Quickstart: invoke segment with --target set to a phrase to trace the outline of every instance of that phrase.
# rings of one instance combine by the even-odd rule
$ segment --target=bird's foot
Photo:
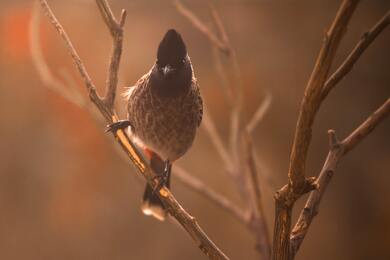
[[[161,173],[157,175],[153,178],[153,181],[157,180],[158,184],[157,185],[153,190],[153,192],[159,191],[161,188],[167,184],[169,176],[171,171],[172,165],[169,161],[170,160],[166,160],[165,163],[164,171]]]
[[[131,127],[133,127],[130,122],[129,120],[120,120],[111,124],[107,125],[107,127],[105,132],[111,132],[115,133],[117,131],[121,129],[122,130],[130,126]]]

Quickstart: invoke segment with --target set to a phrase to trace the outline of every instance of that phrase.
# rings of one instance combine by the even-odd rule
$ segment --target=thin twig
[[[312,127],[317,113],[321,104],[321,98],[323,86],[326,80],[340,42],[357,5],[360,0],[344,0],[341,5],[326,35],[321,49],[318,56],[313,70],[305,89],[304,96],[300,108],[290,159],[290,163],[288,173],[289,183],[281,189],[275,194],[275,218],[272,259],[277,260],[285,260],[289,258],[289,240],[291,228],[291,218],[293,205],[298,198],[315,187],[314,183],[314,179],[305,178],[305,165],[312,134]]]
[[[351,71],[354,65],[358,60],[364,52],[370,45],[390,23],[390,11],[388,11],[369,31],[363,34],[360,40],[348,56],[335,72],[329,77],[324,86],[322,92],[322,99],[325,99],[331,90],[343,79],[345,75]]]
[[[388,116],[390,108],[390,98],[388,98],[384,104],[376,111],[361,125],[351,134],[346,138],[344,139],[342,143],[344,147],[344,154],[348,153],[351,150],[365,137],[371,132],[372,132],[377,125],[387,116]]]
[[[178,12],[182,14],[184,16],[189,20],[190,20],[193,25],[198,29],[206,36],[208,37],[208,39],[222,51],[228,53],[230,52],[229,46],[228,46],[222,41],[210,30],[208,26],[207,26],[186,7],[178,0],[174,0],[173,2]]]
[[[181,205],[177,201],[170,191],[164,185],[157,193],[171,215],[179,222],[192,238],[200,249],[211,259],[228,259],[226,255],[213,243],[199,225],[193,216],[187,213]],[[64,41],[67,49],[70,53],[84,81],[90,96],[92,102],[94,103],[105,118],[108,124],[118,121],[118,119],[114,112],[97,96],[96,89],[83,64],[62,26],[58,21],[45,0],[40,0],[41,5],[46,15],[49,17],[50,21]],[[146,161],[124,131],[118,130],[114,135],[117,141],[137,168],[139,173],[148,181],[148,183],[152,188],[157,189],[159,185],[154,173],[150,168]],[[124,20],[120,22],[123,24]]]
[[[230,41],[228,36],[227,34],[221,18],[218,11],[217,11],[215,7],[211,2],[210,4],[210,8],[212,17],[218,30],[222,42],[230,49],[232,49],[230,45]]]
[[[38,2],[34,2],[32,15],[29,27],[30,51],[32,56],[32,60],[45,86],[58,93],[64,98],[68,101],[80,107],[85,107],[85,100],[80,93],[77,88],[72,84],[69,88],[61,81],[54,77],[46,63],[45,63],[40,42],[40,20],[39,9],[40,7]]]
[[[244,225],[248,225],[249,219],[249,215],[242,209],[238,207],[224,196],[216,192],[206,185],[200,180],[196,178],[191,174],[182,168],[177,166],[176,165],[173,172],[177,179],[181,182],[216,205],[229,213]]]
[[[258,125],[261,121],[268,110],[269,109],[272,102],[272,95],[268,92],[266,92],[266,95],[264,99],[260,104],[253,115],[246,127],[246,131],[247,130],[249,134],[252,134],[254,130]]]
[[[253,210],[251,227],[255,232],[256,239],[257,243],[257,248],[261,255],[263,259],[269,259],[270,255],[270,242],[269,233],[265,217],[264,210],[262,203],[262,197],[260,189],[260,183],[258,178],[258,174],[256,164],[254,158],[253,143],[250,134],[246,131],[244,136],[245,140],[245,144],[247,149],[246,153],[247,155],[247,163],[249,170],[252,189],[254,192],[254,204]]]
[[[208,135],[210,140],[211,141],[222,160],[228,169],[232,169],[232,164],[230,156],[222,141],[222,139],[218,133],[214,122],[211,117],[210,113],[206,105],[204,103],[203,114],[202,125],[201,125]]]
[[[220,51],[215,45],[212,46],[213,54],[213,58],[215,69],[219,78],[221,88],[227,100],[229,106],[232,107],[234,103],[234,96],[233,92],[229,83],[229,80],[223,66],[221,58]]]
[[[48,5],[46,1],[40,0],[41,5],[45,15],[49,18],[51,23],[55,28],[63,40],[65,44],[66,48],[71,56],[87,88],[89,95],[95,99],[100,99],[96,93],[96,88],[86,70],[84,65],[81,60],[78,54],[65,31],[62,26],[52,12]]]
[[[329,153],[317,180],[318,189],[312,191],[291,233],[290,240],[290,256],[292,260],[294,258],[302,243],[314,218],[318,213],[321,200],[341,158],[345,155],[366,137],[382,122],[383,122],[390,113],[390,98],[366,120],[347,137],[343,141],[339,142],[336,137],[334,130],[329,130],[329,140],[330,145],[329,149]]]
[[[104,97],[104,101],[109,109],[113,110],[116,93],[118,78],[118,72],[120,59],[122,51],[123,35],[123,28],[125,23],[126,17],[126,11],[122,9],[120,20],[121,21],[117,22],[106,0],[96,0],[97,6],[98,6],[103,19],[109,30],[113,39],[113,48],[112,53],[110,59],[109,68],[107,73],[106,92]]]

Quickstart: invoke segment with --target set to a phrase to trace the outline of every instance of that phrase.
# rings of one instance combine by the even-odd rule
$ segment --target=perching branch
[[[72,103],[72,104],[88,110],[96,121],[98,121],[100,126],[102,126],[102,119],[100,114],[89,106],[88,100],[81,94],[76,85],[68,73],[61,71],[60,72],[69,84],[65,84],[60,80],[54,77],[49,68],[42,54],[42,46],[40,45],[39,38],[40,33],[39,30],[40,20],[39,9],[40,7],[38,2],[35,2],[33,9],[30,25],[30,49],[33,62],[39,75],[43,81],[44,85]],[[249,221],[249,215],[235,205],[226,198],[210,188],[204,183],[180,167],[176,166],[174,169],[173,173],[178,181],[195,191],[222,209],[228,212],[240,222],[246,225]],[[124,160],[128,161],[128,157],[123,152],[120,148],[113,143],[113,146],[118,153]]]
[[[319,209],[319,205],[329,183],[335,172],[337,166],[341,158],[345,155],[373,131],[377,125],[379,125],[390,113],[390,98],[366,120],[347,137],[341,142],[337,140],[334,130],[329,130],[329,152],[326,160],[316,182],[319,188],[311,192],[311,193],[303,209],[300,214],[299,218],[291,233],[290,240],[290,259],[294,258],[302,243],[314,218],[318,213]]]
[[[119,120],[111,106],[113,101],[106,102],[103,100],[114,100],[117,81],[117,75],[113,75],[109,76],[108,85],[112,87],[106,89],[106,93],[113,96],[107,99],[103,99],[98,96],[96,89],[81,60],[65,31],[50,8],[46,0],[40,0],[41,6],[51,23],[60,35],[64,42],[67,49],[71,56],[83,79],[91,100],[96,106],[109,124]],[[194,217],[187,213],[181,205],[177,201],[171,192],[164,185],[157,193],[169,212],[183,227],[189,234],[196,243],[199,248],[211,259],[229,259],[208,237],[198,224]],[[117,141],[137,168],[139,173],[144,177],[152,188],[157,189],[158,183],[155,174],[132,142],[124,131],[118,130],[114,135]],[[119,72],[118,71],[121,50],[115,50],[122,47],[121,41],[116,42],[114,41],[114,54],[110,64],[110,74]],[[104,9],[109,5],[103,0],[99,1],[99,9],[104,17],[108,16],[109,19],[105,19],[106,23],[110,28],[111,21],[116,21],[109,9]],[[119,26],[122,27],[125,20],[125,15],[122,11],[122,17]]]

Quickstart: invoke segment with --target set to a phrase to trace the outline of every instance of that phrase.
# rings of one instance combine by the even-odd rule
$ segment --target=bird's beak
[[[162,71],[164,75],[165,76],[169,75],[171,72],[175,70],[175,69],[170,66],[171,65],[167,65],[163,67],[162,70]]]

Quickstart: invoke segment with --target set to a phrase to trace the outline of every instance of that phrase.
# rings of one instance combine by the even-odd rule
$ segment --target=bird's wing
[[[203,102],[200,92],[199,86],[197,84],[196,86],[196,92],[198,103],[199,112],[198,115],[198,120],[197,124],[199,128],[200,125],[203,117]]]
[[[126,101],[127,101],[131,98],[130,97],[136,88],[140,87],[147,82],[147,79],[150,74],[150,72],[148,72],[139,79],[138,80],[135,85],[127,87],[123,95]]]

